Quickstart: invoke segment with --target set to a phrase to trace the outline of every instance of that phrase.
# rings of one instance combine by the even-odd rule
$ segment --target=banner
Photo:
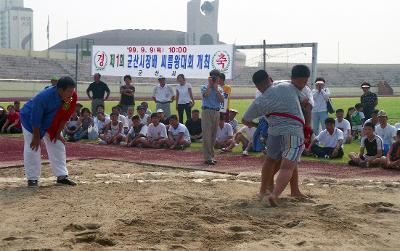
[[[123,76],[128,74],[134,77],[142,77],[157,78],[160,74],[167,78],[176,78],[178,74],[184,74],[186,78],[206,79],[209,75],[209,72],[214,69],[219,70],[225,74],[227,79],[232,79],[233,53],[233,45],[196,45],[182,46],[93,46],[92,51],[92,74],[97,73],[108,76]]]

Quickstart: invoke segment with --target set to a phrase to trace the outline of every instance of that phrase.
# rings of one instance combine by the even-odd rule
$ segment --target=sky
[[[244,1],[230,0],[220,0],[218,29],[220,40],[226,43],[239,45],[250,44],[260,44],[264,38],[269,43],[318,42],[318,62],[325,63],[400,64],[400,43],[399,20],[400,0],[383,0],[379,1],[367,0],[362,1],[354,0],[304,0],[300,1],[292,0],[248,0]],[[34,50],[47,50],[47,42],[46,31],[48,16],[50,16],[50,47],[67,38],[67,21],[69,38],[112,29],[164,29],[186,31],[186,4],[189,0],[78,0],[25,0],[25,6],[34,9]],[[310,52],[304,48],[304,52],[286,52],[286,56],[298,57],[298,53],[303,57],[310,57]],[[272,56],[279,60],[279,53],[270,52]]]

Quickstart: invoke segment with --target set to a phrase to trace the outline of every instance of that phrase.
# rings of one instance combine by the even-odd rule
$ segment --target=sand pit
[[[341,180],[317,178],[303,179],[302,189],[312,200],[300,201],[291,198],[285,193],[278,208],[272,208],[256,199],[259,182],[259,173],[252,172],[235,175],[220,174],[201,171],[142,166],[129,163],[100,160],[85,161],[73,161],[69,163],[70,176],[80,184],[76,187],[66,187],[56,186],[48,166],[44,166],[39,189],[30,189],[26,187],[22,168],[0,169],[0,250],[19,250],[23,249],[60,250],[70,249],[79,250],[178,250],[193,249],[256,250],[275,249],[358,250],[363,249],[396,250],[400,249],[400,180]]]

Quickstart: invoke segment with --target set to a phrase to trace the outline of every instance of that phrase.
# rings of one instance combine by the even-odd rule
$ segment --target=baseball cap
[[[362,82],[361,88],[370,88],[371,86],[369,83],[365,82],[363,84]]]
[[[57,81],[59,80],[59,77],[58,77],[54,75],[50,77],[52,78],[49,80],[54,81],[52,80]]]
[[[230,112],[238,113],[238,110],[234,109],[229,109],[229,113]]]
[[[164,112],[163,109],[159,109],[155,112],[159,113],[163,113]]]
[[[162,75],[159,75],[158,78],[158,80],[163,79],[164,79],[166,78]]]
[[[138,107],[137,105],[137,110],[142,110],[143,109],[144,110],[145,109],[144,106],[140,105]]]
[[[387,117],[387,113],[383,110],[380,110],[378,114],[378,117]]]

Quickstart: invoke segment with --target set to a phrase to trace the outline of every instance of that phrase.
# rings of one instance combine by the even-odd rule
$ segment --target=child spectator
[[[225,122],[225,115],[221,112],[219,122],[216,135],[216,140],[214,146],[214,148],[219,149],[226,148],[233,143],[233,131],[232,126],[228,123]]]
[[[104,113],[104,116],[109,119],[110,118],[109,114],[105,113],[105,110],[104,106],[102,105],[98,105],[96,108],[96,113],[99,112],[100,112]]]
[[[159,109],[158,108],[157,113],[159,117],[160,123],[163,123],[167,128],[168,130],[169,124],[169,118],[167,116],[166,117],[164,112],[163,109]]]
[[[104,131],[106,127],[111,121],[108,117],[107,119],[105,115],[103,112],[99,112],[98,110],[96,119],[94,121],[94,127],[96,127],[99,134],[104,134]]]
[[[63,133],[67,141],[72,142],[78,141],[80,137],[77,135],[78,129],[79,131],[78,124],[79,118],[77,114],[77,113],[76,109],[72,114],[70,120],[66,123],[65,128]]]
[[[400,169],[400,130],[397,130],[396,136],[396,140],[392,145],[389,151],[388,152],[385,165],[386,168]]]
[[[13,105],[9,105],[7,108],[8,112],[7,119],[4,124],[1,130],[1,133],[12,133],[10,134],[22,133],[22,129],[19,112],[16,112],[14,107]]]
[[[256,127],[248,126],[243,126],[235,135],[233,140],[231,144],[226,148],[222,148],[222,151],[226,152],[230,152],[237,144],[241,143],[242,145],[242,153],[244,156],[248,156],[248,152],[253,150],[253,140],[254,134],[257,128]]]
[[[375,134],[375,128],[372,123],[365,123],[363,131],[364,135],[361,140],[360,153],[356,153],[352,152],[348,154],[350,159],[349,164],[362,167],[379,166],[382,164],[386,163],[386,159],[383,156],[383,142],[381,138]],[[366,155],[365,153],[366,150]]]
[[[352,141],[351,126],[349,121],[345,119],[344,118],[344,110],[342,109],[337,109],[336,112],[335,127],[339,129],[343,132],[344,142],[346,144],[350,144]]]
[[[78,118],[80,115],[81,117],[81,110],[83,107],[84,106],[80,103],[77,103],[75,109],[75,110],[77,113]]]
[[[134,108],[132,107],[128,107],[127,110],[127,114],[126,118],[127,120],[128,128],[131,128],[132,126],[132,119],[134,115]]]
[[[355,105],[355,110],[352,114],[351,117],[351,121],[353,136],[354,139],[359,139],[357,138],[361,135],[362,127],[363,123],[364,125],[364,121],[365,117],[363,112],[363,108],[361,104],[361,103],[359,103]]]
[[[351,125],[352,119],[352,117],[351,117],[355,110],[355,109],[354,107],[350,107],[349,109],[348,107],[347,113],[345,119],[349,121]]]
[[[144,107],[140,105],[137,108],[137,112],[141,122],[144,125],[148,125],[148,119],[150,116],[146,114],[146,112],[145,107]]]
[[[130,129],[126,138],[126,145],[129,147],[133,147],[137,146],[140,147],[146,142],[147,130],[148,129],[147,125],[142,124],[138,115],[134,115],[132,118],[132,126]]]
[[[375,126],[375,131],[378,136],[383,140],[383,155],[386,156],[392,143],[396,140],[396,133],[397,131],[395,127],[387,123],[388,118],[386,112],[382,110],[378,112],[378,116],[379,124]]]
[[[185,124],[190,133],[191,141],[193,142],[201,140],[202,136],[202,131],[201,122],[200,113],[198,109],[194,109],[192,112],[192,114],[191,119],[188,119]]]
[[[327,118],[325,121],[325,129],[320,132],[318,136],[314,138],[313,142],[311,144],[311,150],[312,154],[318,158],[325,158],[329,159],[338,158],[342,158],[344,154],[343,149],[343,145],[344,137],[343,132],[339,129],[335,127],[335,120],[332,118]]]
[[[375,126],[379,125],[379,121],[378,116],[379,110],[374,110],[373,112],[372,110],[371,117],[372,118],[367,119],[364,123],[364,124],[370,122]]]
[[[231,126],[233,130],[234,134],[235,133],[237,132],[238,122],[235,118],[238,113],[238,111],[234,109],[230,109],[232,110],[229,110],[228,117],[228,122]]]
[[[166,142],[167,146],[172,150],[173,149],[179,149],[183,150],[191,144],[191,141],[189,132],[185,125],[184,125],[178,121],[178,117],[175,115],[171,115],[169,119],[170,125],[170,126],[168,130],[168,138]]]
[[[146,147],[153,148],[160,148],[164,145],[165,145],[167,137],[167,133],[166,126],[162,123],[160,123],[158,114],[154,112],[151,116],[151,122],[152,122],[148,127],[147,135],[147,139],[143,145]]]
[[[123,130],[122,132],[126,135],[128,133],[129,129],[128,122],[127,123],[127,118],[123,115],[121,113],[121,107],[119,106],[116,106],[112,107],[112,113],[114,113],[118,115],[118,121],[122,122],[123,126]]]
[[[141,101],[141,105],[144,109],[145,111],[145,115],[146,114],[150,117],[152,113],[152,112],[148,107],[148,102],[143,101],[142,103]]]
[[[1,106],[0,107],[0,128],[2,128],[5,123],[7,119],[7,112],[5,108]]]
[[[79,134],[80,138],[78,139],[97,139],[98,137],[98,135],[93,136],[92,129],[94,126],[94,122],[92,116],[92,114],[88,108],[82,108],[81,112],[81,116],[79,118],[78,122]]]
[[[119,114],[117,113],[112,113],[110,116],[111,122],[106,126],[105,133],[99,136],[100,140],[100,144],[119,144],[125,140],[125,136],[123,132],[123,124],[119,119]]]
[[[18,112],[19,114],[20,110],[20,101],[14,101],[14,106],[15,112]]]

